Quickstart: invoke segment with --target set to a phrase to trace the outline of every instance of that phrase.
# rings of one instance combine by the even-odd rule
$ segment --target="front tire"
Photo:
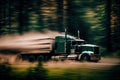
[[[89,55],[85,54],[83,56],[82,54],[80,61],[90,61],[90,59]]]

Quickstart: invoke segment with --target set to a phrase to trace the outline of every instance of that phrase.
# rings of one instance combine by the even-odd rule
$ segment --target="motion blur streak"
[[[54,39],[55,36],[58,35],[62,35],[65,33],[54,32],[56,31],[50,31],[46,30],[45,32],[32,32],[26,33],[22,35],[15,34],[11,35],[7,35],[0,38],[0,50],[5,49],[15,49],[19,50],[26,49],[37,49],[44,48],[52,46],[50,45]]]

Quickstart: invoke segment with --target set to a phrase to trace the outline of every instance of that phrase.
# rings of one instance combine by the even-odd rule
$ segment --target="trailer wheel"
[[[40,57],[39,55],[37,59],[38,61],[39,62],[45,61],[44,60],[44,56],[40,55]]]
[[[90,58],[88,54],[84,54],[83,56],[82,54],[80,61],[90,61]]]
[[[29,55],[29,62],[34,62],[35,60],[35,56],[31,55],[30,57]]]
[[[16,57],[15,61],[19,62],[22,61],[22,55],[18,54]]]
[[[21,55],[22,60],[28,60],[29,58],[29,56],[25,55]]]
[[[49,60],[49,57],[48,56],[44,56],[44,60],[45,62]]]

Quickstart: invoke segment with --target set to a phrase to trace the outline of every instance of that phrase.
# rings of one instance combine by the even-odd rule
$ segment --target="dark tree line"
[[[120,5],[120,1],[118,0],[112,0],[111,4],[112,2],[111,9],[111,28],[112,32],[111,30],[112,38],[112,46],[115,51],[120,49],[120,40],[119,42],[120,38],[120,7],[119,9]]]
[[[120,36],[120,8],[119,10],[120,5],[120,1],[118,0],[72,0],[1,0],[0,3],[0,35],[10,34],[14,33],[18,33],[21,34],[28,31],[43,31],[46,29],[58,31],[63,32],[65,27],[66,28],[68,29],[68,33],[72,35],[77,36],[77,30],[80,30],[80,37],[86,40],[90,43],[92,43],[100,45],[102,47],[102,51],[114,51],[118,50],[119,52],[120,44],[120,40],[119,42]]]

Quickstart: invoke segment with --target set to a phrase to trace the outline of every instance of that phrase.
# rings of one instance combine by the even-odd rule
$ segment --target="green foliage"
[[[43,68],[41,63],[37,64],[39,65],[35,67],[32,67],[24,71],[21,71],[15,70],[15,68],[10,67],[10,65],[6,63],[2,63],[4,64],[0,64],[0,79],[3,80],[46,80],[47,76],[47,73],[46,69]]]
[[[100,67],[98,69],[91,66],[88,66],[93,68],[89,68],[73,67],[73,66],[66,68],[62,67],[62,64],[61,67],[57,68],[49,67],[51,68],[44,68],[40,62],[36,67],[27,68],[29,69],[22,71],[18,69],[22,69],[23,67],[17,69],[12,67],[10,67],[10,65],[6,63],[2,63],[1,65],[0,63],[0,80],[97,80],[95,79],[100,80],[119,80],[120,68],[119,64],[115,66],[109,68],[107,67],[103,69],[99,69]],[[105,66],[104,64],[103,66]],[[97,65],[96,67],[98,67]],[[84,64],[83,65],[84,67]]]
[[[4,63],[0,64],[0,79],[3,80],[9,80],[7,79],[12,80],[11,77],[11,70],[12,70],[10,66],[9,67],[8,63]]]
[[[60,80],[97,80],[95,79],[99,80],[103,79],[101,80],[119,80],[120,79],[119,76],[120,70],[120,66],[118,65],[113,67],[112,67],[108,69],[109,68],[105,68],[101,70],[102,69],[91,69],[77,68],[73,67],[75,68],[51,68],[47,71],[49,71],[48,75],[48,79],[46,80],[57,80],[55,79]],[[50,70],[51,69],[53,70]]]
[[[27,80],[46,80],[47,76],[46,70],[42,67],[42,63],[39,63],[37,67],[33,68],[29,68],[27,72],[26,79]]]

